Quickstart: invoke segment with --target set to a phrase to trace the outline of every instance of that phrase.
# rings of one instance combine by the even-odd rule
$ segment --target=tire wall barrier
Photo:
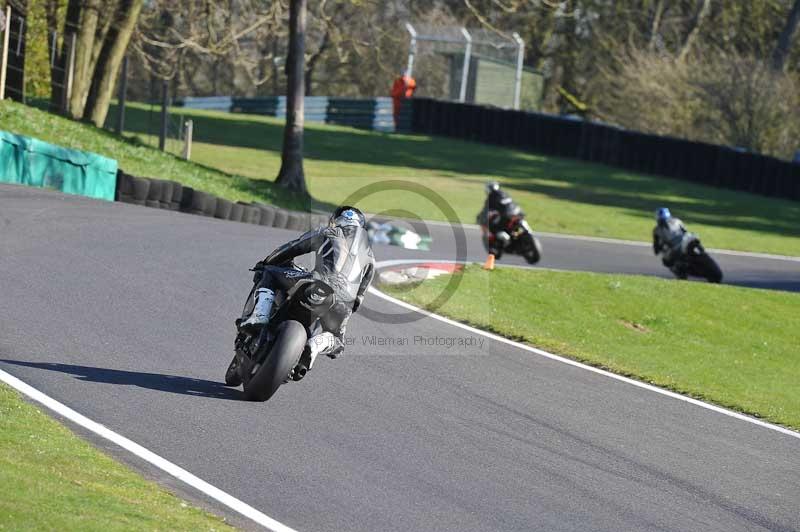
[[[118,170],[116,180],[116,201],[210,217],[226,220],[304,232],[326,224],[328,219],[327,215],[322,215],[291,211],[260,203],[233,202],[192,188],[173,181],[134,176]]]
[[[37,187],[54,189],[67,193],[111,201],[115,199],[118,165],[117,161],[94,153],[65,148],[33,138],[0,131],[0,182],[12,183]],[[125,192],[133,195],[133,188]]]
[[[669,177],[717,187],[791,200],[800,201],[800,165],[760,154],[744,152],[729,147],[631,131],[612,126],[579,120],[572,120],[539,113],[509,110],[421,98],[411,98],[411,130],[415,133],[452,137],[479,142],[500,145],[543,154],[610,165],[632,171]]]

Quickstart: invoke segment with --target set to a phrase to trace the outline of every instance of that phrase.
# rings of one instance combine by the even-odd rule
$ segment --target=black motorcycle
[[[679,255],[669,267],[670,271],[679,279],[685,279],[689,276],[706,278],[710,283],[720,283],[723,276],[721,269],[713,258],[707,253],[697,237],[691,235],[682,242]]]
[[[235,341],[235,354],[225,374],[225,383],[229,386],[243,385],[245,399],[255,401],[267,401],[281,385],[291,380],[298,381],[305,376],[311,363],[309,350],[306,345],[311,332],[320,320],[324,323],[335,300],[333,289],[324,282],[313,279],[300,279],[287,293],[277,292],[268,324],[256,331],[239,328],[240,324],[252,313],[255,305],[255,295],[261,268],[251,270],[256,272],[253,286],[244,307],[242,317],[236,320],[238,331]],[[292,264],[299,272],[304,270]]]
[[[503,231],[495,235],[495,246],[490,245],[490,238],[492,234],[484,218],[479,214],[479,221],[482,233],[482,240],[487,253],[494,253],[497,260],[505,253],[522,255],[529,264],[535,264],[540,260],[542,247],[539,241],[535,236],[529,224],[522,215],[516,214],[511,216]]]

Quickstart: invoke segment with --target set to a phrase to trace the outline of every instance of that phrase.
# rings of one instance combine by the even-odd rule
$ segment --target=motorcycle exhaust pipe
[[[299,364],[294,370],[291,378],[295,381],[299,381],[305,376],[309,369],[303,364]]]

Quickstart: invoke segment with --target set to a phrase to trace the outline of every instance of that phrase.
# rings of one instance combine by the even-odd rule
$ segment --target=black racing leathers
[[[298,238],[277,248],[264,259],[264,264],[269,266],[269,275],[265,275],[260,282],[261,286],[284,289],[304,276],[298,270],[280,267],[298,256],[313,252],[316,256],[315,265],[310,275],[328,284],[334,291],[336,303],[331,310],[341,318],[339,330],[329,331],[340,337],[344,334],[347,322],[352,312],[357,311],[373,278],[374,272],[374,257],[366,230],[360,227],[326,227],[309,231]]]
[[[525,216],[518,205],[514,203],[510,196],[502,190],[495,190],[490,193],[486,199],[482,210],[478,217],[478,222],[483,225],[486,225],[493,234],[505,228],[511,217],[515,215]]]
[[[679,218],[673,217],[659,222],[653,229],[653,248],[654,254],[662,253],[662,261],[666,267],[670,267],[680,255],[681,245],[687,233],[685,226]]]

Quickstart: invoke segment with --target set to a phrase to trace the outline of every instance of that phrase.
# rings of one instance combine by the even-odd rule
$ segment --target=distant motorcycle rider
[[[685,238],[692,235],[688,232],[683,223],[679,218],[672,216],[668,208],[659,208],[656,212],[656,225],[653,230],[653,250],[655,255],[662,254],[662,262],[667,268],[672,268],[680,257],[682,252],[682,245]],[[686,278],[686,272],[677,272],[678,276],[682,278]]]
[[[263,327],[268,321],[275,297],[274,289],[286,292],[302,279],[312,278],[323,281],[333,289],[336,302],[318,331],[313,331],[308,343],[313,352],[335,358],[344,350],[343,338],[348,319],[360,306],[374,275],[374,258],[366,228],[366,217],[355,207],[341,206],[331,215],[328,226],[308,231],[297,239],[277,248],[262,261],[257,264],[256,271],[261,270],[255,294],[255,304],[252,314],[239,326],[247,328]],[[292,261],[295,257],[314,252],[316,256],[315,267],[311,272],[293,267]]]
[[[490,253],[497,255],[510,240],[510,236],[505,230],[509,222],[513,216],[524,216],[524,212],[520,208],[504,190],[502,190],[498,182],[492,180],[486,184],[487,195],[483,208],[478,216],[478,223],[487,227],[489,232],[488,237],[488,245]]]

